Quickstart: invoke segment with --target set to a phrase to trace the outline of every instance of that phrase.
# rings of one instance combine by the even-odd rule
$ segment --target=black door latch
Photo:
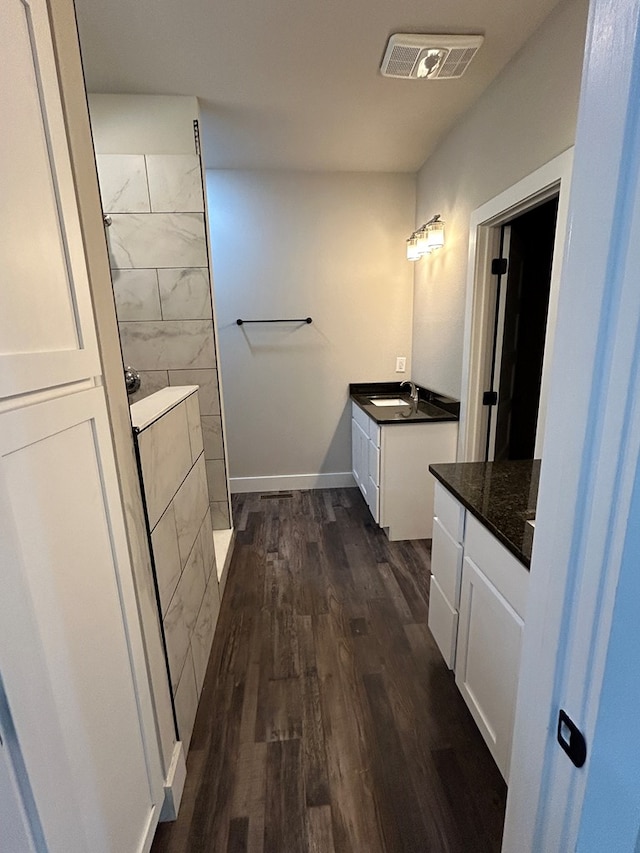
[[[569,717],[563,709],[560,709],[558,718],[557,737],[558,742],[576,767],[582,767],[586,760],[587,750],[586,741],[583,734]]]

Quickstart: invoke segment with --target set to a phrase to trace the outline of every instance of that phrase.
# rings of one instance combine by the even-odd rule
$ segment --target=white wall
[[[414,321],[413,326],[413,380],[459,399],[460,394],[469,220],[472,211],[569,147],[574,141],[587,11],[587,0],[564,0],[556,9],[476,104],[445,138],[418,174],[416,225],[439,212],[446,223],[446,247],[439,252],[415,264]]]
[[[95,148],[99,154],[194,154],[193,122],[199,115],[197,98],[186,96],[152,95],[89,94],[88,97]]]
[[[396,355],[408,357],[406,378],[411,375],[409,354],[412,305],[412,271],[405,259],[405,239],[412,229],[415,206],[415,176],[398,174],[207,171],[207,182],[215,291],[231,478],[345,472],[351,470],[348,382],[395,380],[405,377],[394,372]],[[308,317],[314,318],[311,326],[236,325],[236,318]]]

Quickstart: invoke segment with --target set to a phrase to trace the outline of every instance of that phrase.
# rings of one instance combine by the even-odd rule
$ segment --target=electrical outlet
[[[396,357],[396,372],[402,373],[406,371],[406,357]]]

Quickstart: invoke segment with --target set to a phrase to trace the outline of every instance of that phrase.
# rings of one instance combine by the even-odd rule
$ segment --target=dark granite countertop
[[[529,569],[533,539],[533,528],[526,521],[535,517],[540,467],[540,460],[520,460],[516,461],[460,463],[431,464],[428,470]]]
[[[419,399],[417,404],[411,401],[408,386],[401,386],[401,382],[388,382],[386,383],[352,383],[349,387],[351,399],[370,417],[379,424],[401,424],[421,422],[459,421],[459,402],[445,396],[419,386]],[[411,406],[385,407],[375,406],[370,401],[371,396],[400,397],[408,402]]]

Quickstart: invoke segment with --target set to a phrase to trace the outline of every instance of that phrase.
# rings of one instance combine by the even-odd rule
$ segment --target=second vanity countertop
[[[527,521],[535,517],[540,469],[540,459],[497,462],[448,463],[430,465],[429,470],[448,490],[457,499],[529,569],[530,565],[534,529]]]
[[[419,386],[419,401],[410,406],[388,407],[376,406],[369,401],[372,396],[395,396],[410,400],[409,387],[398,382],[388,382],[384,383],[352,383],[349,387],[350,397],[367,415],[380,425],[425,422],[459,421],[459,402]]]

